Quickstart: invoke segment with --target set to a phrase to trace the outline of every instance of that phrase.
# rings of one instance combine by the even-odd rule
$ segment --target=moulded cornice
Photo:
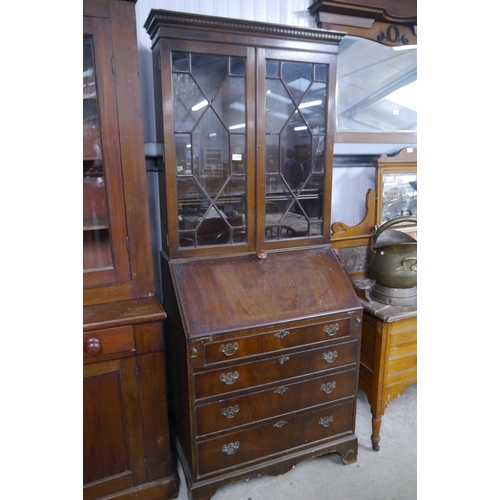
[[[147,19],[144,26],[154,43],[160,27],[179,27],[184,28],[188,25],[194,29],[200,29],[210,31],[220,31],[238,33],[245,33],[253,35],[285,38],[289,40],[298,39],[311,41],[328,42],[338,44],[347,33],[314,28],[310,28],[259,22],[247,20],[209,16],[202,16],[194,14],[162,10],[152,10]]]

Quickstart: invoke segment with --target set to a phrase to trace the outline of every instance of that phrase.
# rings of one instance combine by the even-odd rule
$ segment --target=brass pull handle
[[[329,351],[325,353],[324,353],[322,357],[322,359],[326,361],[328,363],[333,363],[336,358],[338,357],[338,355],[337,351]]]
[[[329,416],[327,417],[323,417],[319,419],[318,424],[323,427],[325,428],[331,425],[334,419],[334,417],[333,416]]]
[[[274,426],[272,427],[281,428],[288,423],[287,422],[286,420],[281,420],[279,421],[272,425]]]
[[[92,337],[94,338],[89,338],[85,343],[85,349],[87,353],[88,354],[92,356],[96,355],[101,351],[102,347],[102,346],[99,339]]]
[[[334,381],[332,382],[330,382],[322,384],[321,389],[324,393],[329,394],[334,390],[336,386],[336,382]]]
[[[234,417],[239,411],[240,407],[237,405],[233,406],[230,406],[226,408],[222,408],[221,411],[221,415],[229,419]]]
[[[226,384],[227,385],[231,385],[235,383],[235,381],[239,378],[239,374],[236,370],[234,373],[222,374],[220,377],[220,381]]]
[[[324,333],[331,337],[335,335],[339,329],[340,328],[338,323],[336,323],[334,324],[326,325],[324,328]]]
[[[281,338],[283,338],[288,335],[289,335],[290,332],[286,330],[283,330],[276,333],[275,332],[275,337],[283,339]]]
[[[283,356],[278,359],[278,362],[282,365],[291,358],[288,357],[290,356]]]
[[[235,453],[240,446],[240,444],[237,440],[236,442],[227,444],[222,447],[222,452],[228,455],[231,455]]]
[[[221,345],[219,351],[227,356],[231,356],[235,353],[239,346],[237,342],[233,344]]]
[[[287,387],[278,387],[278,388],[274,390],[274,393],[281,395],[285,393],[285,392],[289,390],[289,388]]]

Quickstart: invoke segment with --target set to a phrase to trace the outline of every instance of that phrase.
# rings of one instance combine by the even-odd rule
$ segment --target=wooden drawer
[[[238,397],[199,406],[195,409],[196,419],[197,437],[274,417],[286,413],[292,412],[322,404],[331,403],[347,397],[353,397],[356,384],[356,372],[354,368],[346,371],[330,373],[312,380],[285,384],[278,387]]]
[[[332,319],[330,321],[304,327],[286,328],[260,334],[243,337],[238,337],[220,342],[214,342],[204,345],[204,357],[206,365],[254,355],[276,351],[329,340],[349,337],[351,321],[350,317],[344,317]]]
[[[310,350],[273,357],[266,359],[228,367],[221,369],[194,374],[194,388],[195,399],[199,399],[249,388],[280,381],[350,364],[357,361],[358,340],[344,343],[337,343]]]
[[[310,412],[279,417],[261,425],[197,443],[198,456],[198,471],[201,476],[240,465],[264,457],[268,459],[274,454],[282,452],[292,453],[295,448],[305,445],[311,446],[314,442],[326,439],[330,440],[335,436],[345,433],[352,433],[354,426],[354,401],[348,401],[344,403],[326,407]]]
[[[92,331],[83,334],[83,357],[84,363],[94,362],[130,354],[135,351],[135,343],[133,326],[128,325],[126,326],[118,327]]]

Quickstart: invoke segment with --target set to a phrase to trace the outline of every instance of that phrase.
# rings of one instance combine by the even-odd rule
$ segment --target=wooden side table
[[[375,281],[366,278],[354,280],[353,283],[363,308],[363,319],[360,364],[359,386],[367,395],[372,415],[372,446],[375,451],[379,451],[380,431],[382,420],[385,410],[392,400],[402,395],[407,388],[417,382],[417,306],[396,306],[383,304],[372,300],[369,296],[369,291]]]

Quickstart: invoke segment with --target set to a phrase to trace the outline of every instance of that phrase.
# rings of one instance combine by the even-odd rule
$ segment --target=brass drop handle
[[[222,453],[224,453],[228,455],[232,455],[233,454],[239,449],[240,445],[241,444],[237,441],[233,442],[235,443],[231,443],[223,445],[222,449]]]
[[[334,419],[334,417],[333,416],[329,416],[327,417],[323,417],[319,419],[318,424],[323,427],[325,428],[329,426],[333,423]]]
[[[340,328],[338,323],[333,324],[327,325],[324,328],[324,333],[329,336],[333,336],[338,332],[339,328]]]
[[[239,411],[240,409],[238,405],[233,405],[235,406],[230,406],[226,408],[221,408],[221,415],[229,419],[234,418]]]
[[[239,374],[236,370],[234,373],[221,374],[220,379],[220,381],[226,384],[227,385],[231,385],[235,383],[235,381],[239,378]]]
[[[338,352],[336,351],[329,351],[323,354],[322,359],[326,361],[328,363],[333,363],[338,356]]]
[[[96,355],[102,350],[102,346],[99,339],[94,337],[87,339],[84,346],[85,350],[88,354],[92,356]]]
[[[237,342],[233,343],[235,344],[220,345],[219,351],[227,356],[231,356],[237,351],[239,346]]]

